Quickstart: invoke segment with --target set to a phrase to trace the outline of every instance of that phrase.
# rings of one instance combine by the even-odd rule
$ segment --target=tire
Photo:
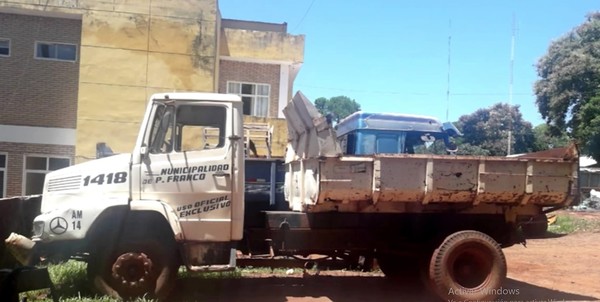
[[[507,267],[505,258],[501,248],[496,241],[486,234],[476,231],[461,231],[449,235],[433,253],[429,266],[429,276],[431,284],[436,292],[444,301],[493,301],[500,292],[507,273]]]
[[[543,237],[546,233],[548,229],[548,222],[547,218],[545,214],[540,214],[532,217],[531,221],[521,224],[521,228],[523,232],[527,238],[536,238]]]
[[[165,299],[175,283],[178,269],[177,250],[175,246],[155,239],[148,239],[143,241],[133,241],[122,243],[112,252],[104,254],[96,254],[91,256],[87,267],[88,278],[97,290],[106,295],[127,300],[142,297]]]

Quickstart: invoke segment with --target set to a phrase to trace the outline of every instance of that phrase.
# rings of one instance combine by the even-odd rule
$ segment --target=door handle
[[[229,177],[232,175],[229,173],[227,173],[223,171],[218,171],[213,174],[216,177]]]

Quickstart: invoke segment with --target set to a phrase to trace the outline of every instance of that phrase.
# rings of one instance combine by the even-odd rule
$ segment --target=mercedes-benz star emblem
[[[68,225],[67,221],[64,218],[60,217],[55,217],[50,221],[50,225],[49,226],[52,233],[59,235],[64,233],[67,231]]]

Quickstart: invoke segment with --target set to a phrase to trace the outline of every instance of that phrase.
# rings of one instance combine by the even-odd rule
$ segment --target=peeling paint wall
[[[251,58],[254,60],[263,60],[289,62],[303,62],[304,58],[304,35],[290,35],[286,33],[267,31],[258,31],[227,28],[222,28],[221,32],[220,49],[220,55],[238,58]]]
[[[95,157],[95,146],[97,142],[105,142],[116,152],[129,152],[133,147],[148,97],[154,92],[175,91],[215,91],[217,44],[217,0],[211,0],[87,0],[50,0],[46,1],[24,0],[0,1],[0,11],[5,11],[36,15],[69,15],[82,19],[76,153],[76,162]]]

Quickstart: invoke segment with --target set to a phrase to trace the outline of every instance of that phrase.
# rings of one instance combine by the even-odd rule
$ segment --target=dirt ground
[[[296,270],[293,274],[287,275],[281,272],[274,274],[266,273],[256,274],[239,279],[215,279],[199,280],[195,278],[182,279],[172,299],[180,301],[363,301],[440,301],[422,286],[418,277],[407,276],[405,280],[389,281],[380,273],[364,273],[345,271],[323,271],[318,275],[303,276],[302,271]],[[528,240],[527,247],[517,245],[504,250],[508,264],[508,279],[503,288],[507,294],[499,297],[497,301],[600,301],[600,230],[574,232],[568,235],[549,234],[546,238]],[[590,220],[600,221],[600,213],[561,213]]]
[[[508,278],[526,283],[541,289],[532,293],[537,297],[548,300],[549,299],[573,301],[595,301],[600,300],[600,229],[589,231],[577,232],[563,236],[548,234],[550,238],[529,239],[526,248],[520,245],[511,247],[504,250],[508,265]],[[564,212],[560,214],[583,219],[589,221],[600,222],[600,212],[590,213]]]

